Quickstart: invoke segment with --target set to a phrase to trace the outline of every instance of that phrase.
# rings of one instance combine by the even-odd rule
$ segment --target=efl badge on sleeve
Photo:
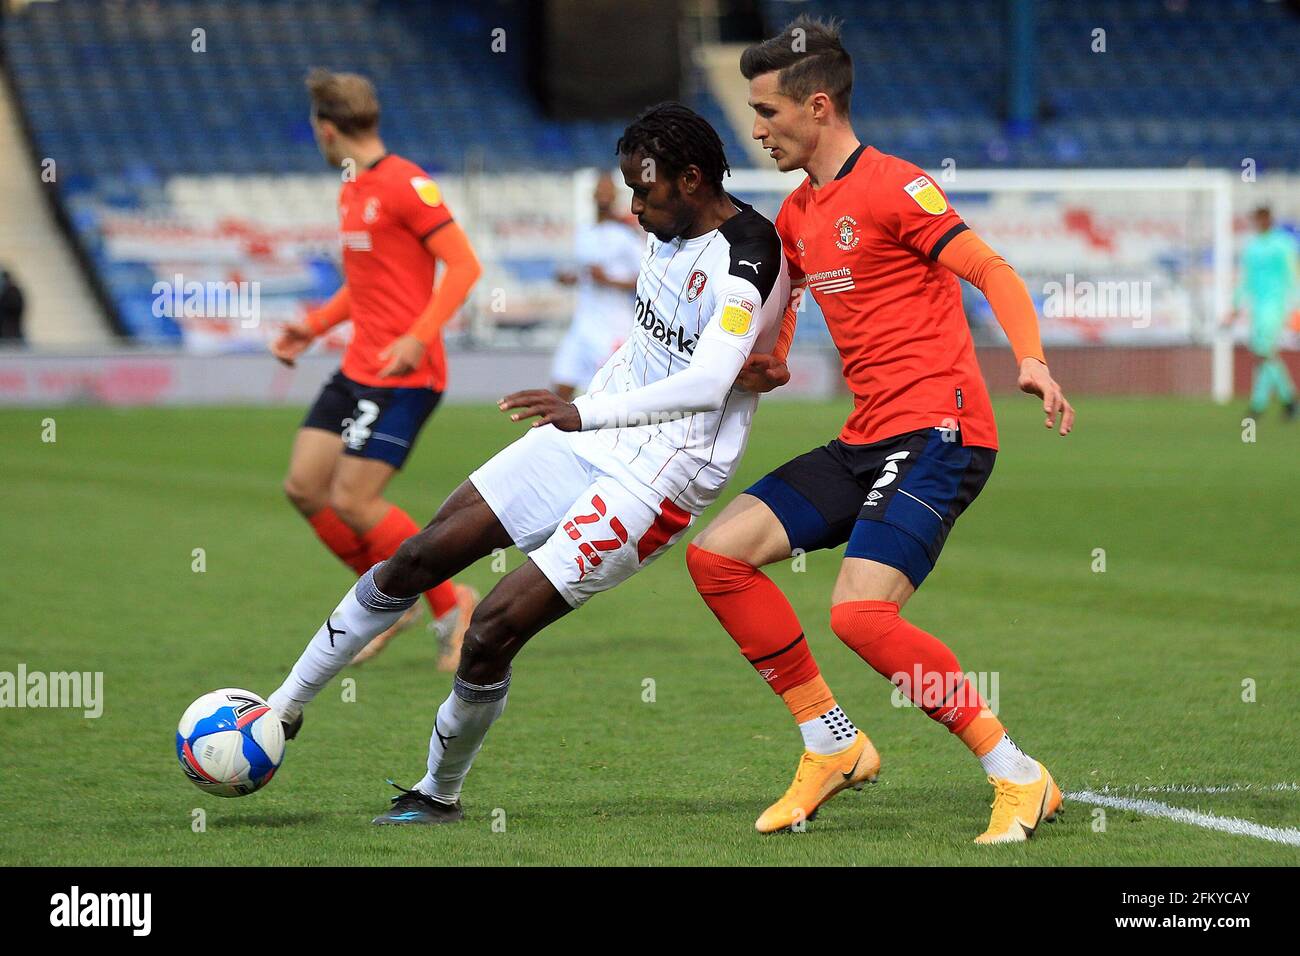
[[[755,305],[738,295],[728,295],[725,299],[720,321],[723,330],[737,336],[744,336],[751,327]]]
[[[427,205],[433,207],[439,206],[442,200],[440,189],[434,181],[426,177],[413,177],[410,181],[412,186],[422,201]]]
[[[926,212],[935,215],[945,212],[948,208],[946,199],[936,185],[927,176],[919,176],[904,187],[909,196]]]

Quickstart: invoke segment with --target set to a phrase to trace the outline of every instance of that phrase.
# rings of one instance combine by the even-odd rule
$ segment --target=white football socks
[[[438,709],[430,742],[427,773],[414,788],[439,801],[450,804],[457,801],[473,760],[480,749],[489,728],[505,709],[510,680],[509,671],[503,681],[488,685],[476,685],[455,677],[452,692]]]
[[[1041,770],[1037,762],[1019,749],[1005,732],[1001,739],[993,749],[979,759],[986,774],[997,778],[1008,779],[1017,784],[1027,784],[1040,780]]]
[[[852,745],[856,737],[857,731],[854,725],[841,708],[837,705],[821,715],[803,722],[798,725],[804,741],[805,749],[815,754],[824,755],[840,752]]]
[[[348,592],[314,636],[282,685],[268,698],[268,702],[284,721],[293,721],[327,683],[349,664],[355,655],[375,637],[390,627],[419,599],[419,595],[408,598],[395,598],[382,593],[374,583],[374,575],[382,562],[366,572]]]

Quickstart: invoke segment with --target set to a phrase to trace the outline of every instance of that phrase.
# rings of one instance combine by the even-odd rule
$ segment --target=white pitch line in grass
[[[1267,827],[1244,819],[1222,816],[1175,807],[1152,800],[1116,796],[1090,791],[1079,791],[1065,794],[1066,798],[1080,802],[1136,812],[1231,834],[1249,836],[1271,842],[1300,847],[1300,829]]]
[[[1120,787],[1102,786],[1098,792],[1104,794],[1119,793],[1209,794],[1257,792],[1300,792],[1300,784],[1294,783],[1260,784],[1247,783],[1204,786],[1177,784],[1158,786],[1143,786],[1135,785]]]

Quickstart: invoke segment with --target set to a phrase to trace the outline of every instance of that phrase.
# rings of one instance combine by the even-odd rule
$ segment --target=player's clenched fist
[[[279,334],[270,345],[270,350],[277,359],[286,365],[292,367],[297,359],[310,345],[314,337],[310,328],[304,324],[298,323],[289,323],[283,326]]]
[[[537,389],[513,393],[500,400],[498,406],[503,411],[515,410],[511,416],[511,421],[521,421],[528,418],[539,417],[532,425],[533,428],[552,423],[558,430],[569,432],[581,430],[581,417],[576,407],[549,390]]]
[[[1050,429],[1054,426],[1058,413],[1060,417],[1060,435],[1065,436],[1072,430],[1074,419],[1074,410],[1065,397],[1062,390],[1052,377],[1047,366],[1036,358],[1025,358],[1021,364],[1018,384],[1020,389],[1027,393],[1037,395],[1044,400],[1043,409],[1045,413],[1045,427]]]

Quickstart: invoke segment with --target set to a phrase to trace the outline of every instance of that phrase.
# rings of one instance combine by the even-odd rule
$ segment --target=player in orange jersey
[[[799,724],[806,748],[791,788],[755,822],[762,833],[792,828],[838,792],[873,780],[881,762],[874,747],[837,704],[809,651],[801,625],[784,594],[758,568],[802,551],[847,546],[832,598],[831,628],[842,641],[974,752],[995,790],[992,818],[979,843],[1023,841],[1060,810],[1061,792],[1044,766],[1018,749],[943,642],[900,617],[900,609],[930,572],[957,517],[977,496],[991,472],[997,448],[996,426],[961,303],[959,276],[984,292],[1017,357],[1020,389],[1041,397],[1047,427],[1070,432],[1074,413],[1045,364],[1033,303],[1017,273],[965,225],[936,183],[910,163],[860,143],[849,122],[853,67],[835,25],[801,16],[780,35],[746,50],[740,62],[756,117],[752,132],[783,170],[803,169],[808,177],[785,201],[776,222],[795,292],[774,355],[750,358],[742,382],[757,391],[788,381],[784,358],[793,334],[798,296],[810,289],[825,316],[854,399],[854,410],[838,438],[779,467],[733,501],[688,548],[687,564],[700,593],[760,675],[781,695]]]
[[[462,304],[482,270],[469,241],[443,202],[438,186],[416,164],[388,152],[378,134],[379,106],[372,84],[362,76],[315,70],[308,76],[313,134],[326,161],[345,170],[338,203],[344,284],[324,306],[309,313],[304,323],[287,325],[270,347],[274,356],[290,366],[320,333],[349,319],[354,330],[340,369],[323,388],[298,432],[285,485],[286,494],[330,550],[359,575],[394,553],[400,544],[420,529],[405,511],[383,498],[387,484],[406,459],[421,428],[438,403],[446,384],[446,364],[440,330]],[[460,645],[477,597],[471,588],[446,581],[425,593],[440,644],[439,669],[455,671]],[[375,655],[400,628],[410,625],[419,612],[415,610],[360,651],[354,663]],[[443,262],[442,276],[435,286],[435,266]]]

